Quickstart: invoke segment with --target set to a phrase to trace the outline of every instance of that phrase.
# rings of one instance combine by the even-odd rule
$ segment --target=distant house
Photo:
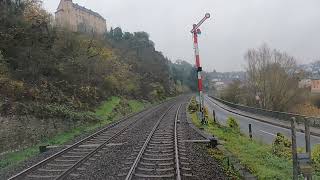
[[[311,91],[313,93],[320,93],[320,79],[312,79],[311,82],[312,80]]]
[[[226,86],[226,84],[225,83],[221,81],[218,81],[214,83],[214,85],[218,91],[224,90]]]
[[[300,89],[301,88],[308,88],[312,86],[312,80],[310,79],[303,79],[301,80],[300,80],[298,85]]]
[[[216,79],[212,79],[211,82],[215,82],[213,83],[221,81],[221,79],[214,78]]]

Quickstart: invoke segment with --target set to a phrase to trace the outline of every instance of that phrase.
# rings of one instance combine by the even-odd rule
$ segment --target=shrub
[[[70,108],[68,106],[55,104],[51,104],[31,103],[22,103],[18,102],[14,104],[14,111],[19,115],[28,115],[32,114],[34,116],[38,118],[44,119],[51,118],[56,118],[63,119],[67,122],[68,121],[73,123],[78,122],[97,122],[101,120],[102,119],[94,114],[95,113],[89,112],[80,112]]]
[[[291,141],[282,134],[281,133],[277,133],[277,135],[273,142],[272,147],[272,153],[275,155],[279,157],[283,157],[287,159],[290,159],[292,155],[291,154],[291,148],[292,144]]]
[[[320,95],[312,95],[311,98],[311,103],[318,108],[320,108]]]
[[[312,150],[312,159],[315,164],[319,167],[320,167],[320,144],[318,144],[314,146]]]
[[[7,68],[5,60],[2,54],[1,50],[0,49],[0,77],[7,74],[8,69]]]
[[[24,84],[23,82],[19,81],[12,80],[8,78],[1,78],[0,76],[0,94],[8,98],[10,98],[18,100],[18,99],[23,97],[25,93],[25,89]]]
[[[228,127],[238,131],[240,131],[240,127],[238,123],[234,117],[228,117],[227,121],[227,125]]]
[[[204,115],[207,120],[209,116],[208,108],[206,107],[204,107]]]
[[[192,97],[188,107],[188,110],[193,113],[194,111],[195,113],[198,109],[197,103],[195,99],[195,97]]]

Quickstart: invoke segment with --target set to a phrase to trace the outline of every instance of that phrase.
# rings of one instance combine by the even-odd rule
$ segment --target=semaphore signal
[[[198,82],[199,100],[200,109],[202,122],[203,123],[205,122],[204,115],[204,99],[203,94],[202,75],[202,68],[200,64],[200,58],[198,44],[198,35],[202,34],[201,33],[201,31],[199,28],[209,17],[210,19],[210,14],[208,13],[206,13],[204,18],[197,24],[193,24],[193,28],[191,31],[191,32],[193,35],[194,50],[195,54],[196,63]]]

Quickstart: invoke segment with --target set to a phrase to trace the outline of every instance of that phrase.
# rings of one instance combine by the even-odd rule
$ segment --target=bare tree
[[[235,80],[227,86],[221,94],[221,98],[228,101],[239,104],[242,104],[243,102],[242,98],[244,97],[243,95],[242,82],[239,80]]]
[[[299,70],[295,58],[287,54],[276,49],[272,50],[265,44],[257,49],[251,49],[246,53],[245,57],[248,63],[247,66],[247,75],[248,77],[247,82],[248,102],[251,102],[251,106],[254,101],[258,104],[263,108],[271,109],[276,110],[287,110],[290,106],[300,99],[303,90],[298,88],[299,74]]]

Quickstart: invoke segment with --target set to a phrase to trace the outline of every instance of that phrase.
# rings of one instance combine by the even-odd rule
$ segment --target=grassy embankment
[[[284,158],[278,157],[272,154],[272,149],[271,145],[267,145],[250,139],[246,136],[230,128],[221,126],[213,123],[212,118],[207,126],[202,126],[195,113],[192,113],[192,119],[193,123],[198,127],[203,127],[205,131],[215,135],[215,136],[224,141],[224,147],[234,155],[241,163],[241,164],[247,168],[255,175],[260,179],[277,179],[281,180],[292,179],[292,162]],[[214,149],[209,149],[209,153],[216,157]],[[221,157],[217,159],[223,160],[223,156],[222,158],[220,153],[217,155]]]
[[[208,119],[210,123],[206,126],[202,126],[195,113],[193,113],[191,117],[194,124],[198,127],[203,127],[205,131],[215,135],[215,136],[224,141],[224,147],[236,157],[241,163],[241,164],[247,168],[255,175],[260,179],[277,179],[281,180],[292,179],[292,161],[285,158],[276,156],[272,152],[272,146],[258,142],[254,140],[250,140],[248,137],[233,129],[226,127],[213,123],[212,117]],[[224,161],[224,155],[214,149],[209,149],[209,153],[220,161]],[[320,172],[317,170],[314,176],[314,179],[320,179]]]
[[[121,116],[121,113],[114,111],[117,106],[119,106],[122,100],[127,101],[118,97],[113,97],[101,104],[101,106],[97,108],[95,114],[101,117],[102,121],[94,124],[77,127],[71,130],[57,135],[52,138],[44,140],[41,143],[23,150],[6,154],[0,160],[0,170],[4,170],[9,167],[16,165],[18,163],[38,154],[39,152],[38,147],[43,144],[50,145],[61,145],[71,140],[77,136],[86,132],[90,132],[103,125],[106,125],[113,122]],[[146,107],[149,103],[142,102],[135,100],[129,100],[128,102],[129,108],[129,112],[126,113],[132,113],[140,111]]]

